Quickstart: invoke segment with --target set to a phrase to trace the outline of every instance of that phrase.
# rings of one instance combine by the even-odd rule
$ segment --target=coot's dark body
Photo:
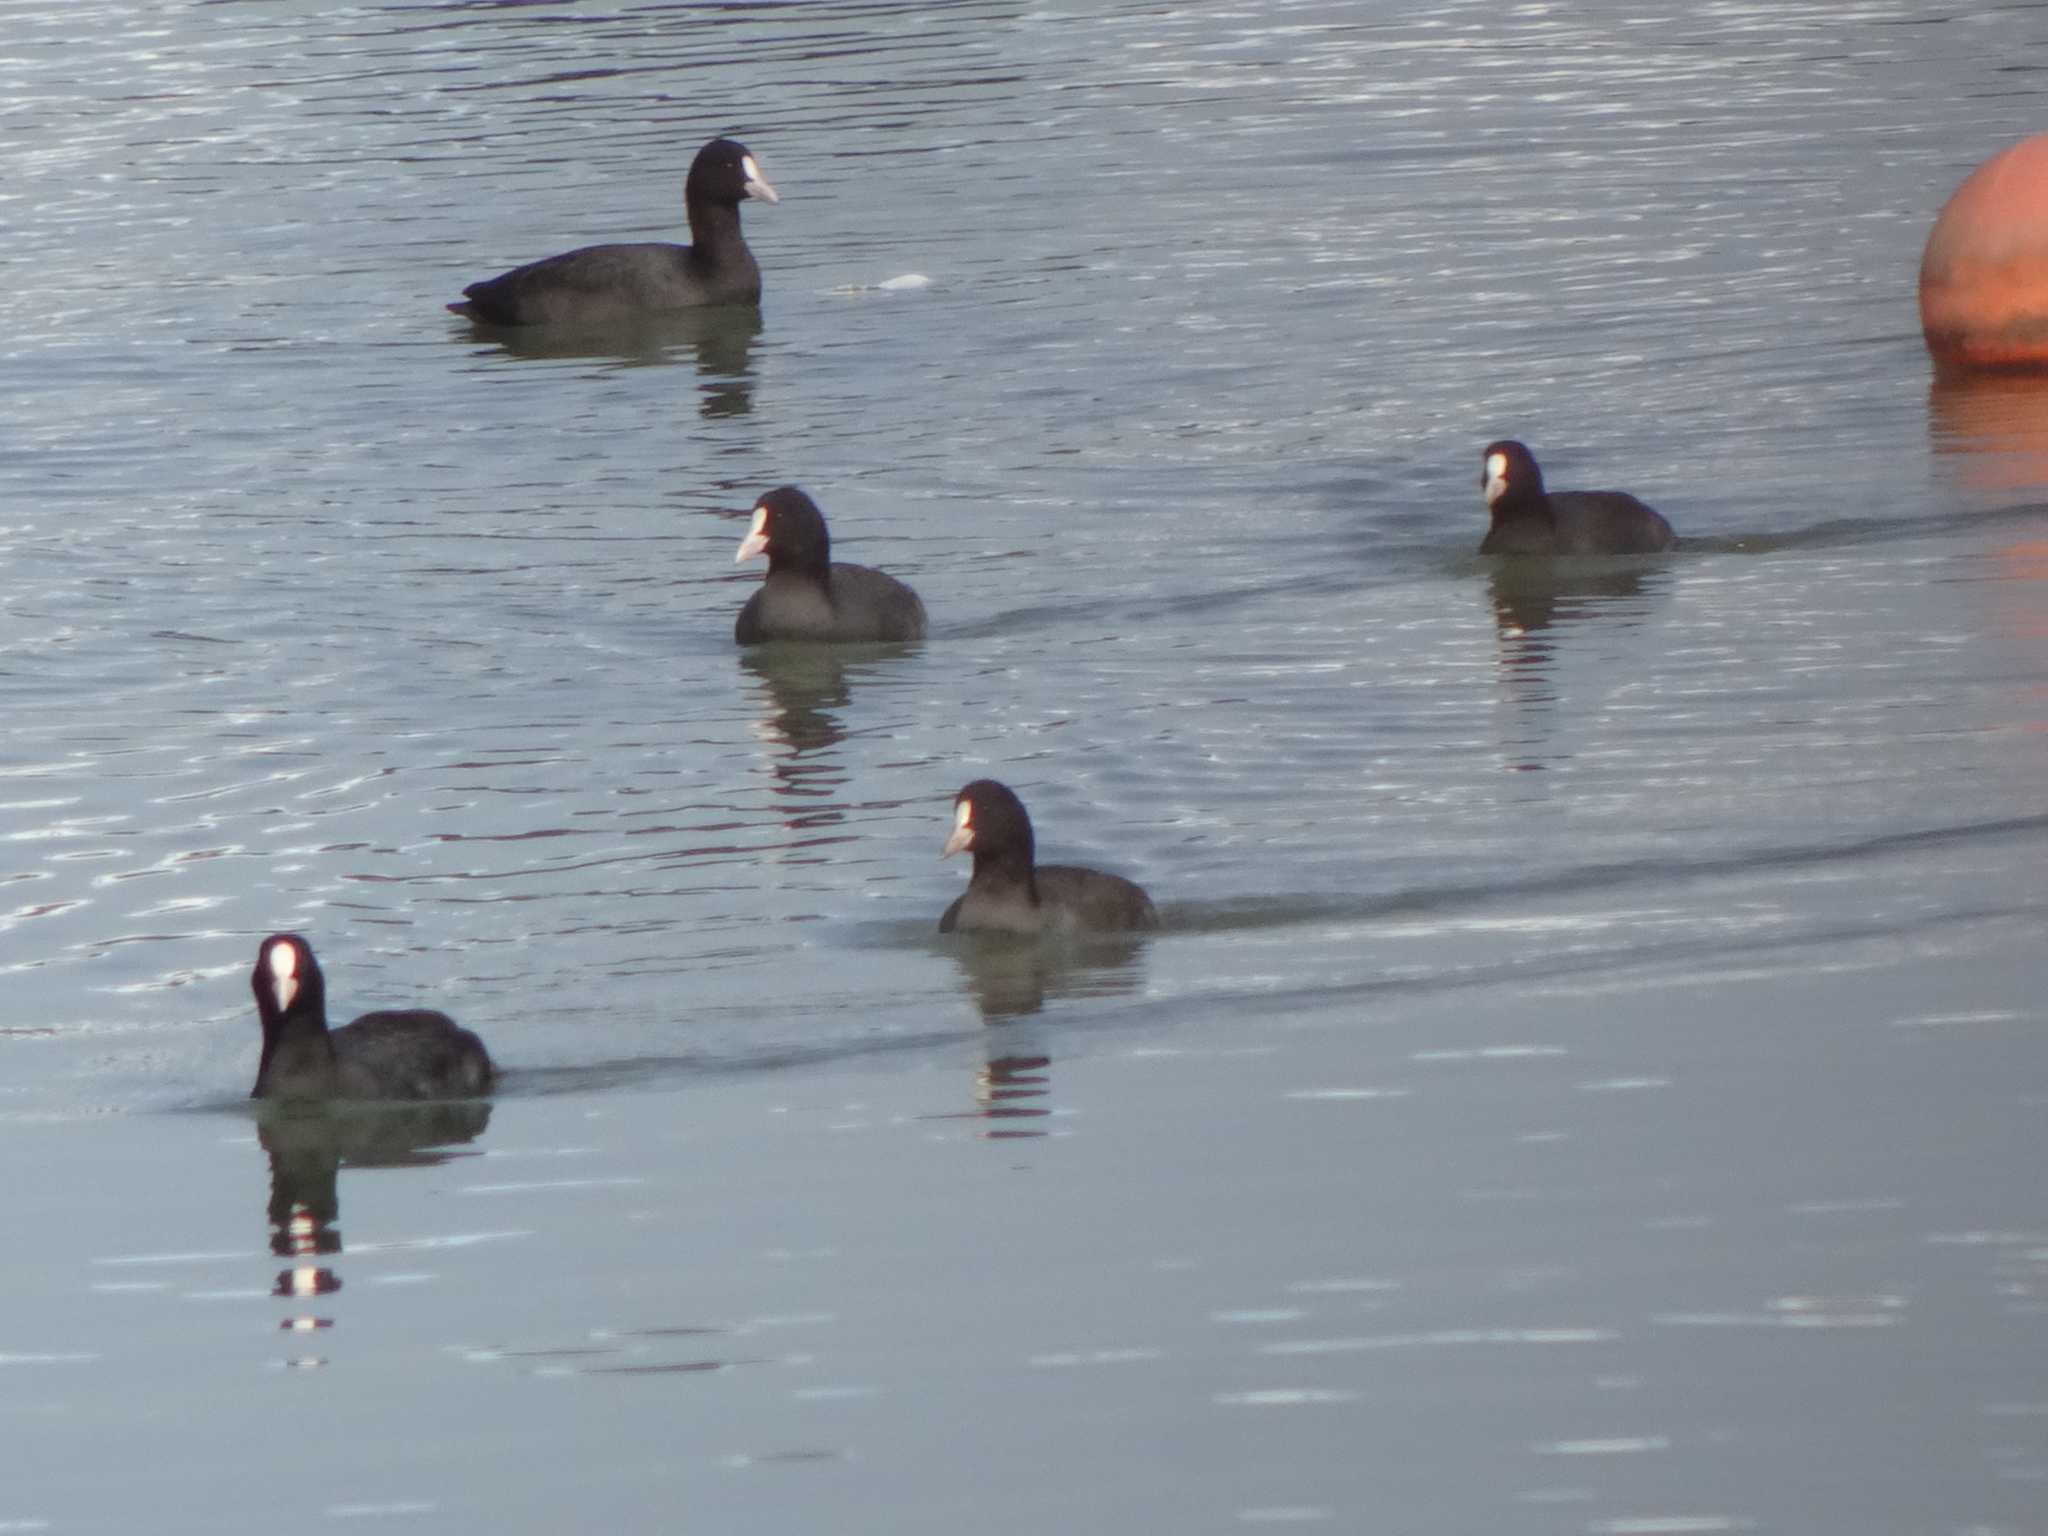
[[[664,312],[713,305],[758,303],[761,290],[760,270],[741,233],[739,205],[744,200],[780,201],[743,144],[721,138],[706,145],[695,158],[686,181],[685,200],[692,240],[690,246],[656,242],[592,245],[534,262],[465,287],[465,300],[447,307],[481,323],[508,326],[555,325],[589,326],[612,325]]]
[[[1084,867],[1036,864],[1034,832],[1022,802],[1009,788],[993,780],[976,780],[955,796],[955,822],[941,856],[971,850],[974,866],[967,891],[947,908],[939,923],[941,933],[960,931],[1002,932],[1022,935],[1111,933],[1159,927],[1158,913],[1146,892],[1129,879]]]
[[[369,1012],[337,1030],[327,1026],[323,975],[306,940],[295,934],[275,934],[263,941],[251,980],[263,1031],[263,1048],[252,1097],[271,1099],[384,1099],[407,1100],[471,1097],[488,1092],[496,1074],[480,1039],[437,1010],[410,1010]]]
[[[1668,521],[1633,495],[1619,491],[1547,491],[1532,452],[1520,442],[1503,439],[1484,449],[1481,481],[1492,522],[1478,552],[1489,555],[1588,555],[1653,553],[1672,548],[1677,536]]]
[[[909,586],[885,573],[862,565],[831,562],[829,536],[821,512],[805,493],[792,485],[769,492],[754,507],[752,526],[735,555],[736,563],[766,553],[770,567],[761,588],[745,602],[735,624],[735,641],[741,645],[783,640],[835,643],[906,641],[925,638],[928,622],[923,602]]]

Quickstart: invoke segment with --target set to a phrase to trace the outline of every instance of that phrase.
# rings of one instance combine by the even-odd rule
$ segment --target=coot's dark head
[[[782,486],[764,495],[754,506],[750,528],[734,556],[737,564],[766,552],[771,572],[789,568],[825,575],[830,568],[830,543],[823,515],[808,495],[794,486]]]
[[[262,942],[250,983],[267,1036],[287,1017],[307,1017],[325,1021],[324,978],[307,941],[293,933],[272,934]]]
[[[1531,451],[1518,440],[1500,440],[1490,444],[1483,450],[1481,483],[1486,504],[1491,511],[1505,503],[1515,503],[1543,497],[1544,489],[1541,472]]]
[[[984,778],[967,784],[955,795],[953,828],[942,850],[942,858],[967,850],[975,854],[978,863],[981,859],[1014,858],[1028,868],[1035,860],[1034,836],[1029,816],[1017,795],[1002,783]]]
[[[686,202],[736,205],[743,200],[752,199],[774,204],[779,202],[779,195],[763,176],[751,152],[740,142],[721,138],[706,144],[695,157],[687,177],[685,191]]]

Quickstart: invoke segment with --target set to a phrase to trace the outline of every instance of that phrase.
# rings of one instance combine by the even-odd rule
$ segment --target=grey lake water
[[[13,0],[0,7],[0,1212],[0,1531],[834,1531],[1941,1532],[2048,1532],[2048,385],[1935,380],[1916,327],[1914,271],[1933,213],[1976,163],[2048,122],[2048,9],[1927,3],[1525,4],[485,3]],[[717,133],[745,139],[783,201],[745,209],[764,305],[602,337],[482,336],[442,308],[469,281],[590,240],[678,238],[687,161]],[[507,1073],[491,1104],[258,1120],[249,965],[272,929],[311,937],[337,1009],[442,1006],[485,1036]],[[1047,857],[1107,866],[1151,888],[1164,931],[1076,952],[938,938],[965,871],[938,859],[953,790],[990,775],[1021,791]],[[730,624],[760,572],[731,562],[755,496],[790,481],[826,509],[840,554],[912,580],[934,616],[927,643],[841,652],[736,652]],[[1520,572],[1480,559],[1479,448],[1523,437],[1559,486],[1625,485],[1667,513],[1685,542],[1659,560]]]

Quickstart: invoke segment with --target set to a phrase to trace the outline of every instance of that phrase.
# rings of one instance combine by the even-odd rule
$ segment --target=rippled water
[[[1272,1524],[1609,1532],[2035,1530],[2048,1458],[2040,1377],[2043,847],[2048,847],[2048,394],[2025,382],[1930,383],[1911,287],[1928,219],[1967,169],[2026,129],[2048,62],[2037,13],[1868,6],[1031,8],[1001,4],[163,6],[24,0],[0,38],[0,392],[1,1133],[15,1169],[0,1396],[18,1466],[0,1494],[8,1529],[260,1529],[296,1514],[504,1527],[1217,1529]],[[745,138],[785,199],[745,215],[768,285],[761,317],[689,317],[634,338],[504,343],[442,312],[466,281],[593,238],[672,238],[689,154],[715,132]],[[245,979],[258,936],[291,925],[314,937],[339,1006],[445,1005],[488,1038],[510,1077],[487,1117],[255,1124],[241,1109],[257,1045]],[[989,773],[1025,794],[1047,853],[1141,878],[1166,910],[1163,935],[1074,956],[952,944],[931,932],[963,873],[936,858],[952,790]],[[912,579],[934,616],[928,644],[836,656],[734,652],[744,508],[787,480],[819,498],[842,553]],[[1513,574],[1479,560],[1478,446],[1524,436],[1558,485],[1626,484],[1670,515],[1686,547],[1650,567]]]

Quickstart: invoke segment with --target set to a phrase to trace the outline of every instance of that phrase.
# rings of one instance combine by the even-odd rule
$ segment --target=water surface
[[[2027,1531],[2038,1527],[2048,1411],[2039,1376],[2048,417],[2033,385],[1931,381],[1911,288],[1926,223],[1962,175],[2016,134],[2048,62],[2032,13],[1867,6],[1035,8],[1009,4],[121,6],[28,0],[0,48],[7,244],[0,349],[0,838],[0,1128],[16,1178],[0,1394],[16,1456],[0,1516],[24,1529],[264,1530],[293,1515],[538,1530],[613,1526],[1007,1528]],[[595,238],[673,238],[688,156],[715,132],[748,141],[785,201],[745,214],[768,284],[761,316],[687,317],[628,338],[494,338],[442,312],[466,281]],[[312,935],[338,1006],[442,1005],[484,1034],[510,1073],[490,1114],[457,1122],[258,1124],[247,970],[264,932]],[[1079,956],[942,943],[931,930],[963,875],[937,858],[953,790],[989,774],[1025,795],[1047,857],[1114,867],[1154,891],[1167,931]],[[914,581],[935,621],[926,644],[827,657],[734,651],[745,509],[784,481],[818,498],[842,554]],[[1528,574],[1479,560],[1478,448],[1510,433],[1534,444],[1554,485],[1626,485],[1670,515],[1686,545],[1667,561]]]

